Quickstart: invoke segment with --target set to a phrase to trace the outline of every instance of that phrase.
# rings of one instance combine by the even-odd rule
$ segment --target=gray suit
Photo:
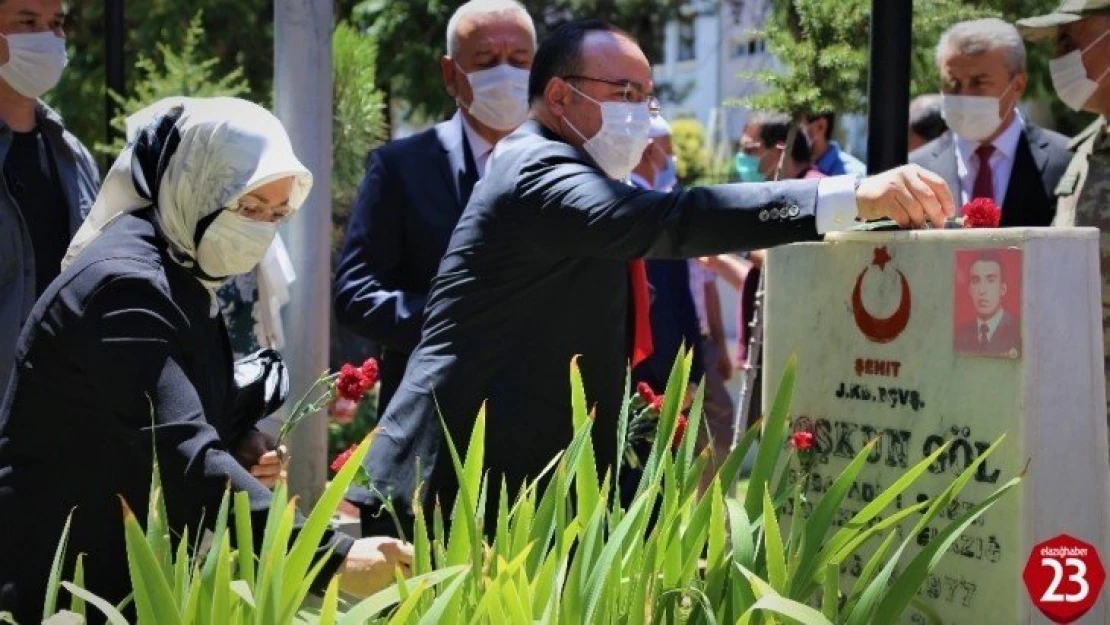
[[[610,470],[619,457],[616,426],[623,393],[630,344],[628,260],[639,258],[683,258],[817,239],[815,216],[818,183],[814,180],[701,187],[670,194],[640,190],[605,177],[584,155],[535,122],[528,122],[498,145],[459,222],[432,285],[420,343],[411,356],[401,385],[384,415],[365,464],[377,492],[348,494],[367,514],[380,506],[380,496],[389,496],[402,512],[409,510],[418,480],[426,506],[437,498],[447,512],[458,488],[440,426],[440,414],[455,444],[465,451],[478,410],[486,402],[485,464],[491,489],[506,480],[511,490],[535,475],[572,440],[569,364],[578,354],[589,405],[597,409],[593,427],[594,451],[601,471]],[[486,497],[492,505],[499,501],[495,490]]]
[[[1056,211],[1056,199],[1055,190],[1070,160],[1067,137],[1027,123],[1018,143],[1013,166],[1002,207],[1001,227],[1050,226]],[[954,133],[948,131],[933,141],[917,149],[909,155],[909,161],[944,177],[954,198],[958,201],[961,196],[961,186],[957,168],[956,142]]]
[[[35,257],[31,239],[18,206],[5,184],[0,192],[0,400],[3,399],[14,363],[16,343],[23,325],[29,315],[36,300]],[[99,172],[93,158],[77,138],[65,130],[62,120],[54,111],[40,103],[36,112],[37,122],[52,152],[69,214],[70,236],[75,234],[95,200],[100,184]],[[0,122],[0,166],[7,155],[12,139],[12,130]]]

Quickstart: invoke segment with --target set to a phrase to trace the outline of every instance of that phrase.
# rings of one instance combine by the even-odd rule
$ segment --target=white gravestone
[[[1105,564],[1110,554],[1110,467],[1108,463],[1097,230],[1091,229],[994,229],[836,233],[821,243],[798,244],[772,250],[768,262],[764,396],[770,402],[789,356],[798,355],[798,376],[790,416],[809,420],[816,432],[816,474],[809,502],[820,498],[821,483],[829,484],[869,440],[881,439],[839,516],[842,523],[912,466],[950,439],[955,441],[950,453],[903,496],[903,507],[940,492],[981,452],[1004,433],[1007,438],[960,495],[961,504],[974,504],[1029,465],[1029,473],[1018,489],[1002,499],[954,544],[919,594],[949,625],[1048,622],[1031,603],[1021,577],[1033,544],[1065,533],[1097,546]],[[1110,624],[1105,588],[1102,599],[1080,622]],[[846,562],[841,585],[847,591],[864,561]],[[944,523],[962,513],[959,504],[939,519]],[[911,608],[903,622],[925,623]]]

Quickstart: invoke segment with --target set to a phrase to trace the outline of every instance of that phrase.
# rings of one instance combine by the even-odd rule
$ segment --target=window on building
[[[762,38],[755,38],[738,40],[733,42],[731,53],[732,58],[740,58],[764,54],[766,50],[766,40]]]
[[[696,55],[695,50],[695,26],[693,16],[687,18],[683,18],[678,21],[678,55],[677,60],[680,62],[694,60]]]

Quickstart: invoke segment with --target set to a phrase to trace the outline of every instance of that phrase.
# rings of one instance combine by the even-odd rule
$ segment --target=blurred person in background
[[[832,176],[848,174],[855,175],[867,175],[866,165],[857,158],[847,152],[833,139],[837,116],[832,112],[822,112],[809,115],[804,119],[804,131],[812,146],[812,156],[814,164],[820,172],[828,176]]]
[[[942,97],[938,94],[924,94],[913,99],[910,104],[909,117],[908,150],[911,152],[938,138],[946,132],[948,128],[942,112]]]
[[[82,142],[66,130],[63,119],[39,99],[57,85],[68,62],[65,34],[66,14],[62,0],[5,0],[0,3],[0,160],[5,184],[0,192],[0,401],[11,378],[18,336],[36,301],[60,271],[61,260],[70,241],[91,207],[101,182],[96,163]]]

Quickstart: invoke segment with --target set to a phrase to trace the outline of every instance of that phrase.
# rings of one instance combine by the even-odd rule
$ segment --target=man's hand
[[[889,217],[904,228],[920,228],[930,221],[936,228],[943,228],[946,219],[955,215],[955,207],[948,187],[944,180],[935,174],[915,165],[908,165],[865,178],[861,181],[856,192],[858,219],[869,221]]]
[[[387,587],[395,581],[394,571],[398,568],[405,577],[410,577],[412,573],[413,550],[411,544],[389,537],[369,537],[356,540],[339,571],[340,579],[340,588],[343,592],[359,597],[367,597]]]

